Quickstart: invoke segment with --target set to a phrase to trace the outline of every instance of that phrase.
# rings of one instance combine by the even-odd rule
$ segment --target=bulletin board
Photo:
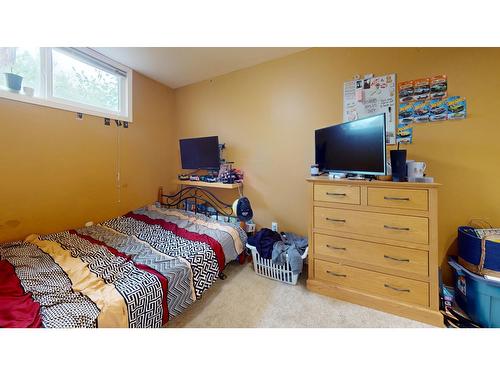
[[[344,83],[344,95],[343,118],[344,122],[351,121],[382,113],[386,113],[386,144],[396,144],[396,74],[390,74],[381,76],[350,81]]]

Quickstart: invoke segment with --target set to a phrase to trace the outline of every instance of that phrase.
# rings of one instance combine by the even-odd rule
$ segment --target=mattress
[[[245,248],[246,233],[235,224],[223,223],[199,214],[178,210],[149,206],[93,226],[46,235],[30,235],[23,241],[0,244],[0,268],[3,272],[0,289],[0,327],[46,327],[50,328],[95,327],[162,327],[170,319],[180,314],[214,284],[228,262],[237,258]]]

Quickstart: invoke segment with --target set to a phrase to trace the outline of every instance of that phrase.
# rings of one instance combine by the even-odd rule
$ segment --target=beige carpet
[[[252,264],[249,263],[241,266],[237,264],[229,264],[225,271],[227,279],[217,281],[213,287],[204,294],[202,299],[196,302],[182,314],[171,321],[167,327],[230,328],[259,327],[263,328],[284,327],[282,328],[315,327],[349,328],[358,327],[368,328],[377,327],[398,328],[431,327],[425,324],[320,295],[307,290],[305,286],[306,275],[302,274],[297,285],[288,285],[259,276],[254,273]]]

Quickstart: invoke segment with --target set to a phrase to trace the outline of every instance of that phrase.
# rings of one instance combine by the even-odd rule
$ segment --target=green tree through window
[[[86,63],[56,49],[49,49],[48,53],[52,53],[52,82],[53,96],[60,99],[108,110],[115,112],[120,112],[120,91],[123,78]],[[41,48],[24,48],[0,47],[0,73],[14,73],[23,77],[23,86],[35,89],[35,96],[42,96],[41,67]],[[6,90],[5,74],[0,74],[0,85]]]

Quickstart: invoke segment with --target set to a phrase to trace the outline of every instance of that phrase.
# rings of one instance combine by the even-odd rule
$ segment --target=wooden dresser
[[[437,220],[438,184],[409,183],[337,179],[333,180],[326,177],[309,178],[311,206],[309,273],[307,284],[309,290],[340,299],[442,327],[442,316],[439,311],[438,270],[438,224]]]

